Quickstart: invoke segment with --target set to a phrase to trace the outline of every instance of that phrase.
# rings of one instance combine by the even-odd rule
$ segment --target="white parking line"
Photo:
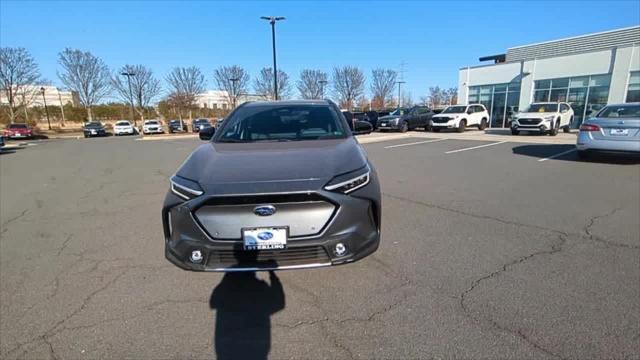
[[[454,153],[471,150],[480,148],[492,146],[502,144],[507,142],[509,141],[499,141],[501,142],[497,142],[488,144],[466,148],[458,149],[445,152],[445,154],[449,154]]]
[[[559,157],[566,154],[576,151],[577,149],[574,148],[551,156],[546,158],[540,159],[539,158],[538,162],[541,162]]]
[[[449,140],[445,138],[441,138],[443,139],[436,139],[423,141],[410,143],[400,144],[396,145],[386,146],[385,149],[408,146],[421,144],[437,142],[447,140]]]

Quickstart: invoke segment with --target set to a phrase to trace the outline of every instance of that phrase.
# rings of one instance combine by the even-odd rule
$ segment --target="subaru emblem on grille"
[[[270,216],[276,213],[276,208],[272,205],[261,205],[256,207],[253,210],[254,214],[258,215],[259,216]]]

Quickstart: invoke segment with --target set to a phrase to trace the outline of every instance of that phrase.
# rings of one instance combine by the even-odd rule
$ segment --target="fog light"
[[[337,256],[341,256],[345,254],[347,251],[345,244],[339,243],[335,245],[334,252]]]
[[[199,263],[203,260],[203,256],[200,250],[193,250],[190,257],[190,261],[194,263]]]

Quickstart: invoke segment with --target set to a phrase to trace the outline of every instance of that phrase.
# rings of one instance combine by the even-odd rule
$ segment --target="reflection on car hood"
[[[397,115],[386,115],[388,116],[383,116],[378,119],[380,120],[392,120],[401,118],[401,116]]]
[[[207,143],[196,149],[178,171],[176,175],[196,181],[202,186],[206,193],[216,194],[267,193],[272,192],[311,191],[319,189],[335,176],[358,169],[366,165],[366,156],[359,144],[352,138],[342,139],[302,141],[239,143]]]

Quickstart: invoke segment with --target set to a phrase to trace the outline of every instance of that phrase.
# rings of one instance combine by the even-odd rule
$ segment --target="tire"
[[[511,134],[515,136],[515,135],[519,135],[520,131],[515,129],[511,129]]]
[[[481,131],[486,129],[487,127],[487,119],[484,118],[480,121],[482,122],[478,125],[478,129],[481,130]]]
[[[564,128],[563,126],[563,131],[564,133],[568,133],[570,132],[570,128],[569,126],[565,126]]]
[[[549,130],[549,135],[551,136],[555,136],[558,134],[560,125],[560,119],[556,119],[556,121],[552,129]]]
[[[466,120],[461,120],[459,123],[457,128],[456,129],[457,132],[460,133],[464,132],[466,128]]]
[[[89,136],[86,134],[84,134],[84,138],[88,138]]]
[[[409,130],[408,123],[405,121],[404,120],[400,129],[400,132],[403,133],[407,132]]]
[[[432,129],[429,125],[425,125],[424,130],[426,132],[431,132],[432,130]]]
[[[431,131],[434,132],[440,132],[441,129],[439,128],[432,128]]]

